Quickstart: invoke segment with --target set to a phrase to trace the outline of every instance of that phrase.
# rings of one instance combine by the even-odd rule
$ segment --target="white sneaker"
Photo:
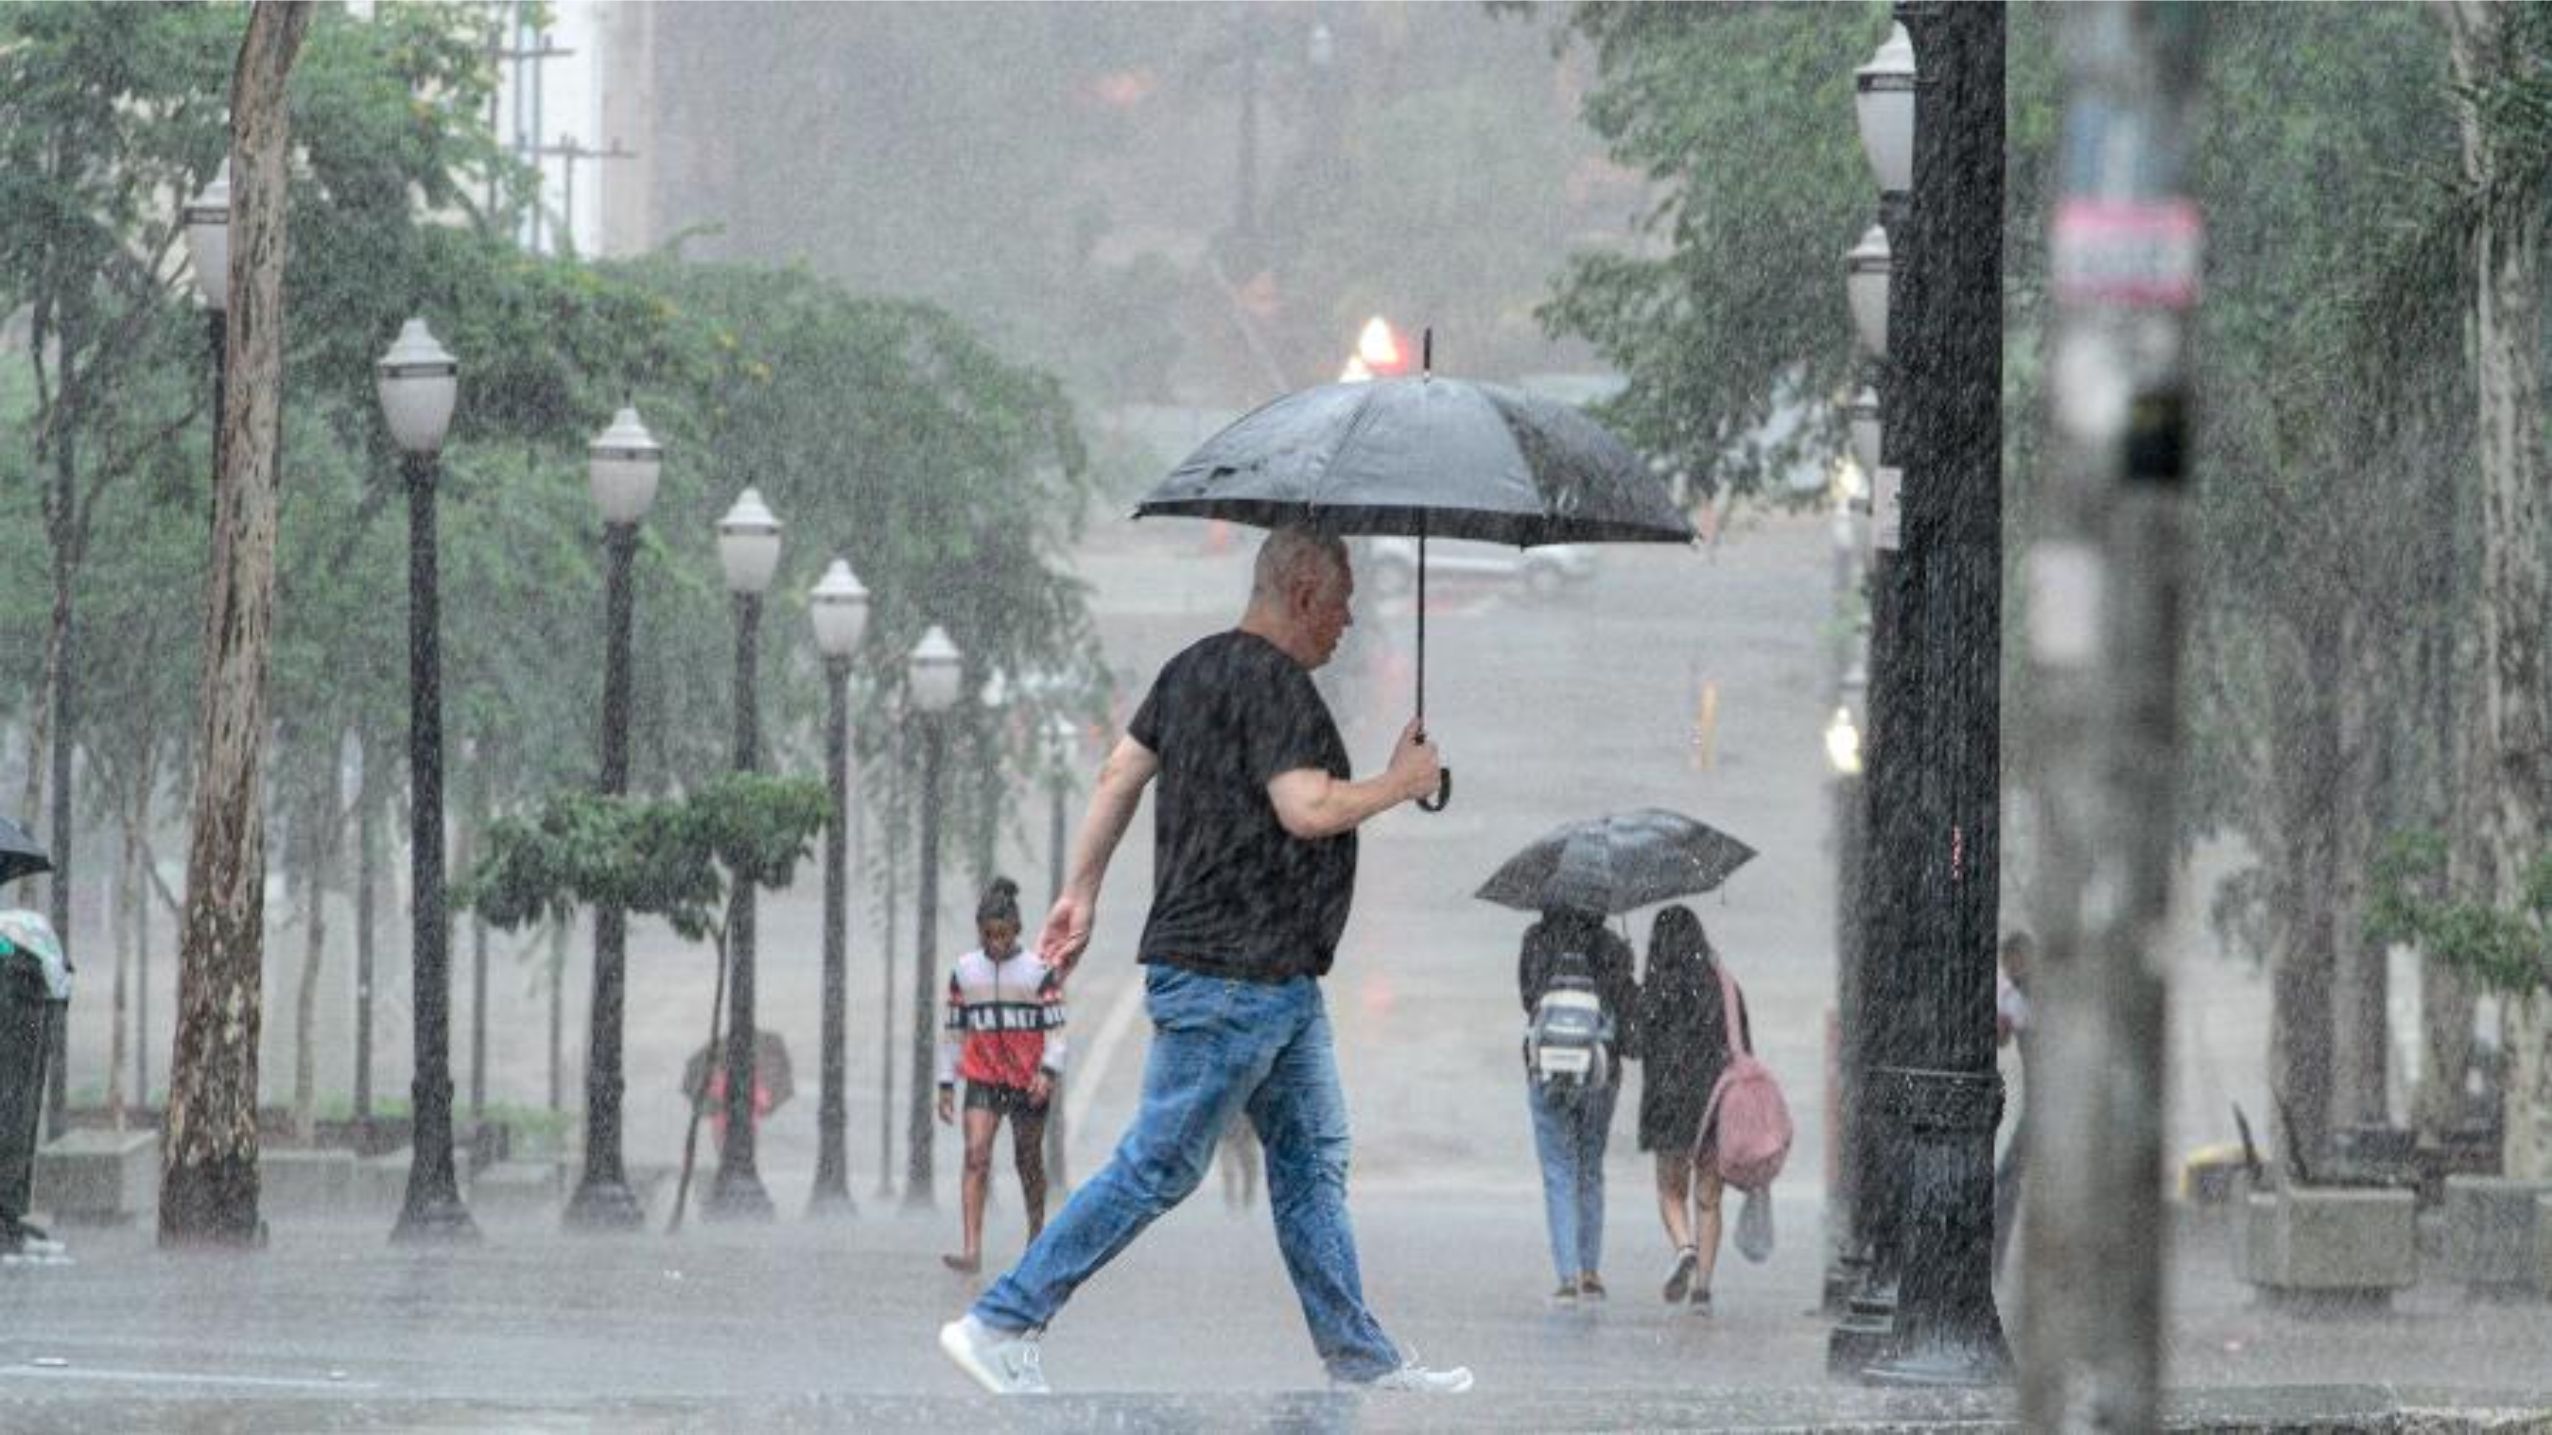
[[[992,1329],[970,1314],[939,1329],[939,1347],[956,1366],[990,1393],[1002,1395],[1051,1393],[1041,1371],[1039,1347],[1031,1334],[1012,1335]]]
[[[1414,1360],[1369,1382],[1363,1382],[1359,1388],[1382,1391],[1428,1394],[1459,1394],[1471,1389],[1474,1382],[1473,1373],[1466,1367],[1433,1369],[1419,1365]]]

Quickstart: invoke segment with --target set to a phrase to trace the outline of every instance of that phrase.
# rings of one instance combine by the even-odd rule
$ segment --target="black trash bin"
[[[61,1254],[62,1246],[26,1222],[45,1100],[52,1025],[63,1018],[69,992],[69,976],[58,941],[36,913],[15,911],[0,914],[0,1256],[48,1256]]]

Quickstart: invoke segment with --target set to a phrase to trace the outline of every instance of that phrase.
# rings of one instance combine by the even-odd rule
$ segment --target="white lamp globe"
[[[377,365],[377,392],[385,421],[396,447],[415,456],[440,452],[457,399],[457,360],[433,338],[423,318],[410,318]]]
[[[1865,153],[1882,193],[1902,193],[1911,189],[1915,125],[1916,56],[1909,33],[1901,23],[1895,25],[1870,62],[1856,70],[1856,118]]]
[[[197,287],[210,311],[226,311],[229,276],[230,163],[226,155],[210,180],[182,210],[185,238]]]
[[[589,492],[607,524],[631,524],[641,520],[651,506],[658,487],[663,450],[644,425],[634,407],[622,407],[609,427],[589,441]]]
[[[747,487],[716,526],[718,552],[729,592],[746,597],[765,593],[776,570],[781,548],[781,525],[754,487]]]
[[[810,593],[809,610],[818,650],[829,659],[847,659],[857,650],[865,629],[869,612],[870,595],[856,577],[846,559],[835,558]]]
[[[908,680],[913,702],[921,711],[934,714],[947,711],[958,701],[962,684],[962,655],[941,626],[933,624],[912,651],[908,661]]]
[[[1857,336],[1864,351],[1883,358],[1888,352],[1888,305],[1894,265],[1888,237],[1882,226],[1872,225],[1845,257],[1847,261],[1847,300]]]

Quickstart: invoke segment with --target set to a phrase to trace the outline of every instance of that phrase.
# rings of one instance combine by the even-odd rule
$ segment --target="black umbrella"
[[[1431,375],[1432,332],[1427,333],[1420,377],[1318,386],[1283,397],[1243,417],[1207,441],[1136,505],[1135,516],[1175,515],[1229,520],[1264,527],[1302,525],[1345,536],[1406,536],[1418,539],[1416,717],[1424,723],[1426,541],[1431,535],[1530,546],[1561,543],[1691,542],[1691,525],[1636,454],[1601,426],[1570,406],[1500,386]]]
[[[23,877],[50,871],[52,867],[49,852],[30,835],[26,829],[12,820],[0,817],[0,884]]]
[[[1511,858],[1474,894],[1477,898],[1528,911],[1575,910],[1604,915],[1623,913],[1674,898],[1712,891],[1755,854],[1754,849],[1709,825],[1670,811],[1650,808],[1564,824],[1543,835]]]

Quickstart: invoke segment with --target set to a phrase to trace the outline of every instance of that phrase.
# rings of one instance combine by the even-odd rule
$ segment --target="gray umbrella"
[[[0,884],[51,870],[52,865],[48,851],[19,823],[0,817]]]
[[[1419,540],[1415,716],[1424,723],[1426,540],[1433,535],[1527,546],[1561,543],[1692,542],[1691,525],[1637,455],[1604,428],[1570,406],[1496,385],[1432,376],[1432,332],[1427,333],[1421,377],[1326,385],[1287,395],[1243,417],[1206,442],[1138,503],[1134,516],[1175,515],[1229,520],[1264,527],[1298,524],[1338,534],[1408,536]]]
[[[1649,808],[1565,824],[1550,831],[1510,858],[1474,895],[1480,899],[1528,911],[1573,910],[1608,916],[1715,889],[1755,854],[1754,849],[1707,824],[1667,810]]]

